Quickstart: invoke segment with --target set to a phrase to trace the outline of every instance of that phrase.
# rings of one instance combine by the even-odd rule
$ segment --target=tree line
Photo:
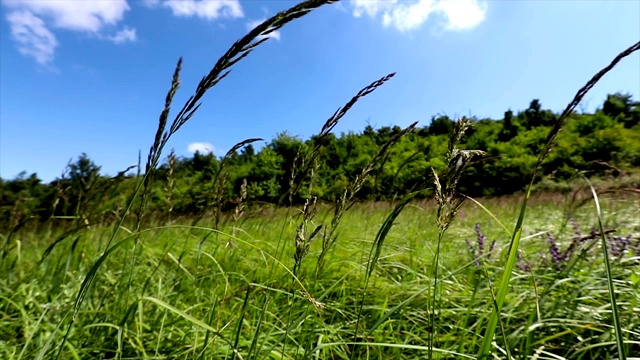
[[[403,130],[398,126],[386,126],[376,129],[367,125],[362,132],[316,135],[304,140],[284,132],[278,134],[258,151],[249,140],[223,157],[196,152],[192,157],[176,157],[172,151],[154,175],[146,211],[164,216],[200,216],[213,209],[228,210],[243,204],[287,204],[300,202],[312,195],[323,201],[334,201],[372,159],[383,145]],[[119,217],[126,211],[127,203],[142,175],[126,170],[114,176],[101,175],[99,167],[84,152],[76,161],[69,164],[62,176],[49,183],[43,183],[35,173],[28,176],[25,171],[12,180],[0,179],[0,220],[4,226],[17,226],[26,219],[71,218],[94,222]],[[608,96],[601,107],[593,113],[573,113],[559,136],[551,154],[543,164],[541,180],[563,184],[583,172],[590,176],[617,175],[640,168],[640,102],[633,100],[630,94],[616,93]],[[539,100],[533,99],[526,110],[515,112],[507,110],[502,119],[471,119],[474,124],[463,139],[462,146],[468,149],[482,150],[487,153],[467,169],[460,186],[463,193],[473,196],[510,194],[522,190],[528,181],[550,129],[560,115],[543,108]],[[432,169],[438,172],[446,168],[444,156],[455,121],[445,115],[431,117],[431,122],[403,135],[377,164],[356,195],[359,200],[388,200],[418,189],[430,188]],[[319,150],[311,163],[304,163],[304,155],[315,148]],[[309,175],[297,184],[295,178],[304,170]]]

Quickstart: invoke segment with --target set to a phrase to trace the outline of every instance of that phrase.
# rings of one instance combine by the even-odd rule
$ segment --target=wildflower
[[[631,243],[632,238],[630,234],[626,237],[620,236],[606,236],[608,237],[611,255],[612,258],[617,259],[621,259],[624,253],[628,248]]]
[[[466,243],[474,259],[475,266],[480,266],[479,259],[483,256],[487,238],[482,232],[479,223],[476,223],[474,227],[475,231],[477,235],[475,247],[469,240],[465,240]],[[487,254],[487,259],[491,259],[491,254],[494,250],[496,245],[495,239],[491,244],[489,250]]]
[[[477,235],[478,253],[478,257],[482,256],[483,255],[486,238],[484,234],[481,231],[479,223],[475,223],[475,231]]]
[[[570,218],[569,217],[569,221],[574,231],[574,237],[578,238],[582,238],[584,236],[579,228],[579,226],[575,220],[576,219]]]
[[[549,249],[552,259],[553,262],[559,270],[561,267],[561,262],[563,258],[559,250],[556,242],[555,239],[551,233],[548,233],[548,237]]]

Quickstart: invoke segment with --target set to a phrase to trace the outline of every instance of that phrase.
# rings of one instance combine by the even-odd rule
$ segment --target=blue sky
[[[408,125],[415,120],[426,126],[433,114],[501,118],[506,109],[524,110],[532,99],[539,98],[545,108],[561,111],[586,81],[622,50],[640,40],[640,1],[505,1],[346,0],[319,9],[288,25],[233,68],[233,72],[206,95],[200,111],[174,137],[166,151],[174,148],[179,155],[188,156],[196,148],[212,150],[222,156],[234,143],[253,136],[269,140],[282,130],[305,139],[318,131],[326,119],[364,86],[390,72],[398,72],[390,82],[357,104],[337,128],[337,132],[362,130],[366,126]],[[14,178],[20,171],[35,172],[47,182],[60,175],[67,162],[85,152],[109,175],[136,163],[139,149],[145,157],[151,143],[176,61],[183,56],[182,84],[173,107],[176,111],[193,92],[199,80],[235,40],[244,35],[253,24],[293,5],[296,1],[216,0],[0,0],[0,178]],[[640,58],[637,53],[620,64],[589,93],[581,107],[590,112],[603,103],[607,93],[627,92],[640,99]]]

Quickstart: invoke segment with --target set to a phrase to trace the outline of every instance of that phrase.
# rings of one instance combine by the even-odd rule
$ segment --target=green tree
[[[55,209],[55,214],[82,217],[86,219],[90,213],[95,214],[97,209],[91,207],[91,200],[99,195],[91,191],[95,186],[99,179],[99,174],[101,167],[94,163],[86,153],[82,153],[76,161],[67,165],[68,177],[59,179],[56,185],[57,189],[62,189],[61,196],[61,206]]]
[[[619,122],[624,124],[625,127],[630,128],[640,124],[640,102],[634,102],[630,94],[615,93],[608,95],[603,105],[602,111],[606,115]]]
[[[429,127],[429,135],[445,135],[450,134],[455,126],[455,122],[445,115],[445,116],[432,117]]]
[[[517,136],[521,128],[519,120],[515,117],[512,110],[509,110],[504,113],[503,124],[502,128],[499,133],[498,138],[499,141],[504,142],[508,141]]]
[[[538,99],[533,99],[530,103],[529,108],[523,112],[523,117],[522,122],[527,129],[540,126],[552,126],[555,122],[557,117],[554,113],[549,110],[543,110],[542,105]]]

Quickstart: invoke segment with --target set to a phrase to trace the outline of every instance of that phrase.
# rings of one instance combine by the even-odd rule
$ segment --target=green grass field
[[[105,248],[111,229],[91,227],[66,236],[59,230],[23,229],[12,235],[0,269],[0,359],[58,358],[63,359],[119,358],[124,359],[293,359],[302,358],[325,359],[369,358],[376,359],[410,359],[427,358],[433,313],[433,358],[474,358],[492,309],[491,284],[495,288],[505,260],[510,237],[487,213],[471,202],[466,202],[444,239],[440,250],[439,291],[435,307],[429,307],[433,289],[432,265],[438,234],[434,202],[413,202],[404,209],[389,232],[365,291],[367,261],[376,235],[393,204],[385,203],[360,203],[344,214],[335,246],[328,256],[324,271],[315,275],[320,243],[313,241],[294,282],[293,277],[296,229],[300,221],[300,207],[250,211],[238,220],[228,219],[220,233],[207,228],[206,220],[192,227],[185,218],[143,231],[137,240],[124,229],[119,232],[118,241],[101,266],[68,334],[67,330],[82,281]],[[605,267],[598,238],[585,241],[569,260],[560,262],[561,272],[552,260],[546,233],[551,232],[563,252],[576,236],[567,219],[572,216],[586,237],[597,222],[592,200],[573,210],[570,201],[560,196],[539,196],[531,199],[520,246],[530,271],[521,266],[513,274],[492,348],[493,358],[506,358],[506,349],[514,357],[545,359],[604,359],[617,357]],[[628,194],[602,198],[604,227],[618,236],[636,234],[620,259],[610,254],[620,319],[628,356],[640,354],[640,274],[638,244],[640,198]],[[510,228],[517,218],[520,198],[483,199],[483,204]],[[491,256],[475,262],[465,239],[477,248],[476,222],[487,239],[483,254],[488,254],[491,241],[497,240]],[[312,221],[321,222],[332,213],[329,205],[321,206]],[[45,251],[56,239],[60,240],[49,252]]]
[[[345,187],[334,203],[315,206],[309,195],[307,205],[272,208],[237,202],[245,211],[222,213],[224,183],[228,174],[222,170],[224,159],[255,139],[241,141],[223,158],[213,181],[209,214],[203,218],[169,218],[171,213],[156,214],[144,212],[153,193],[151,184],[170,138],[195,114],[205,93],[225,77],[232,66],[265,40],[264,36],[332,0],[309,0],[269,18],[231,46],[201,82],[172,122],[168,116],[180,81],[181,59],[177,64],[144,169],[140,158],[133,192],[119,195],[129,198],[124,209],[113,210],[116,220],[90,222],[93,208],[77,205],[74,215],[26,223],[17,215],[0,236],[0,359],[518,359],[640,359],[640,199],[636,188],[601,192],[599,202],[594,189],[574,193],[578,197],[530,194],[558,134],[587,92],[622,59],[640,49],[640,42],[623,51],[581,88],[549,130],[534,168],[525,171],[532,180],[525,195],[465,201],[458,187],[466,167],[485,151],[461,149],[463,135],[473,122],[464,118],[455,123],[445,157],[445,171],[421,174],[433,200],[410,201],[412,193],[394,203],[355,203],[356,195],[402,136],[414,130],[416,122],[389,138]],[[315,148],[297,153],[291,174],[286,199],[313,185],[315,162],[323,149],[321,140]],[[350,107],[392,77],[392,73],[368,85],[328,119],[317,138],[326,139]]]

